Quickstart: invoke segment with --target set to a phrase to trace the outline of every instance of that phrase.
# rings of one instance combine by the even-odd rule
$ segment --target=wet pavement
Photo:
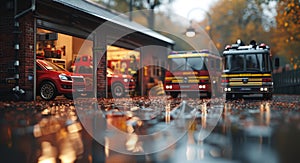
[[[56,163],[63,162],[67,163],[106,162],[175,162],[210,162],[215,163],[222,162],[230,162],[253,163],[259,162],[286,163],[299,161],[300,137],[300,96],[279,95],[274,97],[272,101],[248,100],[235,100],[224,103],[217,101],[211,101],[207,99],[184,99],[156,98],[148,99],[144,98],[122,99],[78,99],[74,101],[59,98],[55,101],[17,102],[0,102],[0,162],[10,162],[41,163],[45,162]]]

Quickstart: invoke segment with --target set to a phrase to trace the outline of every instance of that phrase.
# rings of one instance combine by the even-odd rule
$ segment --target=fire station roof
[[[130,29],[144,34],[154,38],[160,40],[169,44],[174,44],[174,41],[154,31],[139,24],[124,18],[119,15],[116,14],[107,10],[107,9],[100,7],[100,6],[86,0],[53,0],[53,1],[70,7],[75,9],[86,13],[97,17],[102,19],[119,25]]]

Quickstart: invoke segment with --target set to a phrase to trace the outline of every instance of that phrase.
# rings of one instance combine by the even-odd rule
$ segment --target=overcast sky
[[[206,18],[207,18],[206,12],[208,12],[210,7],[211,6],[219,0],[173,0],[175,1],[171,4],[167,3],[163,4],[158,8],[157,9],[161,12],[168,14],[171,19],[176,21],[180,21],[181,23],[186,25],[189,24],[190,20],[194,20],[199,22]],[[164,2],[168,2],[167,0]]]
[[[209,7],[217,1],[218,0],[175,0],[175,1],[170,7],[173,11],[175,13],[190,20],[192,19],[197,20],[201,20],[206,16],[205,12],[209,11]]]

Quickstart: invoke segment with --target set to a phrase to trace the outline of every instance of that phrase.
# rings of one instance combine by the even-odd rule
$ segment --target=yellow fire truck
[[[260,97],[266,99],[272,99],[273,86],[272,73],[272,62],[271,58],[270,49],[266,44],[262,43],[258,45],[253,39],[249,45],[245,45],[241,40],[237,40],[236,44],[227,45],[223,53],[224,68],[222,76],[222,85],[227,99],[235,98],[252,97]]]

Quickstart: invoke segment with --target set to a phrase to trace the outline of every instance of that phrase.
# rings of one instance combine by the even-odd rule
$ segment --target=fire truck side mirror
[[[278,69],[280,65],[280,62],[279,57],[276,57],[275,60],[275,68]]]

